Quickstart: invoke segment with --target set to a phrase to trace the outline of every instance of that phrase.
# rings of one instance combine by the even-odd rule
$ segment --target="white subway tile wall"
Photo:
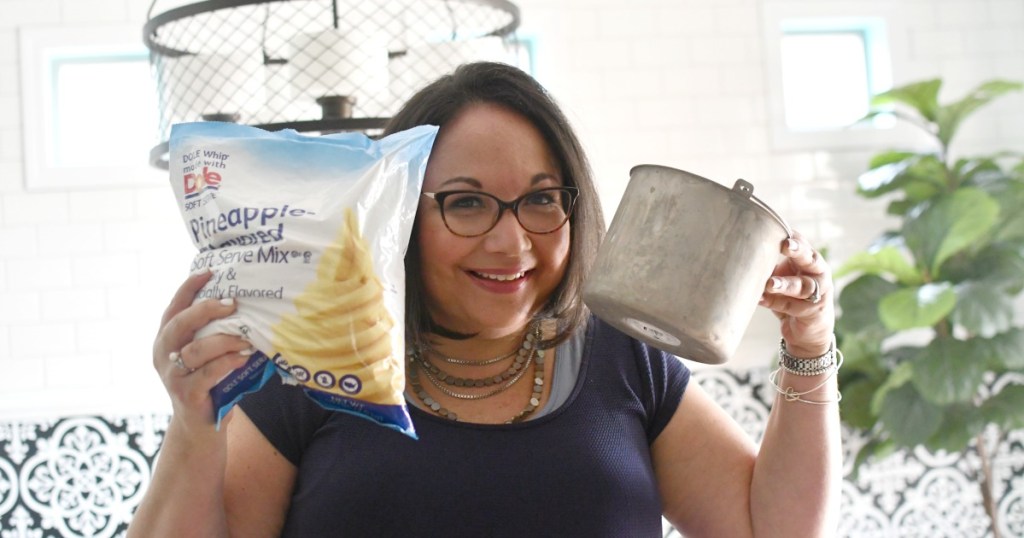
[[[657,163],[686,169],[728,185],[741,176],[754,184],[756,194],[829,253],[834,264],[866,246],[877,233],[893,223],[884,214],[884,201],[865,201],[854,195],[855,180],[876,148],[790,151],[773,150],[767,113],[767,66],[761,12],[772,0],[516,0],[522,12],[521,35],[534,40],[536,73],[567,110],[592,158],[609,220],[628,180],[629,168],[640,163]],[[0,417],[85,413],[168,411],[168,402],[151,367],[151,346],[163,308],[188,269],[192,252],[166,183],[133,188],[99,189],[90,186],[62,191],[29,191],[24,188],[18,30],[38,26],[132,23],[142,26],[149,3],[138,0],[0,0],[0,157],[0,373]],[[1024,80],[1024,0],[892,0],[899,10],[907,56],[893,67],[896,84],[927,77],[945,77],[945,95],[954,95],[994,76]],[[963,130],[962,151],[983,151],[994,146],[1019,150],[1024,136],[1024,96],[1017,95],[979,113]],[[731,367],[763,366],[770,360],[778,333],[772,315],[758,312]],[[844,0],[815,0],[814,5],[850,4]]]
[[[63,22],[61,18],[61,6],[66,3],[74,3],[74,0],[67,2],[56,0],[4,0],[0,3],[3,7],[6,16],[0,19],[0,28],[11,28],[16,29],[20,27],[34,25],[51,25]]]
[[[136,0],[90,0],[86,1],[70,0],[62,0],[61,5],[61,22],[71,24],[94,23],[109,23],[126,21],[128,14],[128,5],[132,3],[147,4],[151,2],[140,2]]]
[[[0,366],[8,366],[10,362],[10,346],[9,342],[10,338],[9,334],[10,330],[5,322],[0,321]],[[0,386],[3,386],[3,382],[0,380]],[[5,368],[4,371],[10,371]],[[14,375],[9,377],[14,378]]]

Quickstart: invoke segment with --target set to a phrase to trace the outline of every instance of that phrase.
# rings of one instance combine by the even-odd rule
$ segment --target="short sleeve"
[[[297,466],[301,463],[302,455],[318,430],[323,424],[329,413],[306,396],[301,386],[285,384],[280,376],[274,376],[260,390],[245,397],[238,404],[255,425],[274,447],[292,463]]]
[[[691,376],[691,372],[679,358],[636,340],[638,367],[644,382],[643,403],[647,416],[647,423],[646,427],[648,442],[652,443],[665,428],[673,416],[681,401]]]

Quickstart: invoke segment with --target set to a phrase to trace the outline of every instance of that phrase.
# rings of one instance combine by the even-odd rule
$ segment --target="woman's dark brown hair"
[[[556,319],[556,334],[544,343],[545,347],[552,346],[566,339],[589,315],[581,297],[583,281],[592,264],[605,229],[602,213],[589,163],[579,142],[566,117],[545,89],[532,77],[515,67],[500,63],[481,62],[463,65],[417,92],[388,123],[385,135],[421,125],[436,125],[442,127],[468,105],[486,103],[503,106],[524,116],[540,131],[559,165],[564,184],[579,188],[579,196],[570,220],[570,253],[565,275],[542,310],[536,314],[536,319]],[[453,334],[432,322],[427,308],[421,275],[420,251],[417,238],[418,231],[415,227],[405,260],[406,274],[406,315],[409,344],[424,343],[424,333]]]

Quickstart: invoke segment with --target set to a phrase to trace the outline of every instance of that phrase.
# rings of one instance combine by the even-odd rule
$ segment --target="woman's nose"
[[[500,252],[508,254],[517,254],[528,250],[533,247],[528,232],[522,227],[513,211],[509,209],[502,212],[497,223],[486,235],[485,246],[489,251]]]

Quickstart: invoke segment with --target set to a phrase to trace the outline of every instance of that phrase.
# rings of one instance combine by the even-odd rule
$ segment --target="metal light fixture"
[[[153,15],[162,0],[154,0],[143,32],[158,86],[160,143],[151,150],[150,163],[157,167],[167,169],[167,143],[173,123],[197,121],[231,121],[270,130],[293,129],[301,132],[380,131],[397,108],[417,89],[461,63],[484,59],[517,63],[513,35],[519,23],[519,9],[508,0],[208,0],[173,6],[159,6],[163,12]]]

